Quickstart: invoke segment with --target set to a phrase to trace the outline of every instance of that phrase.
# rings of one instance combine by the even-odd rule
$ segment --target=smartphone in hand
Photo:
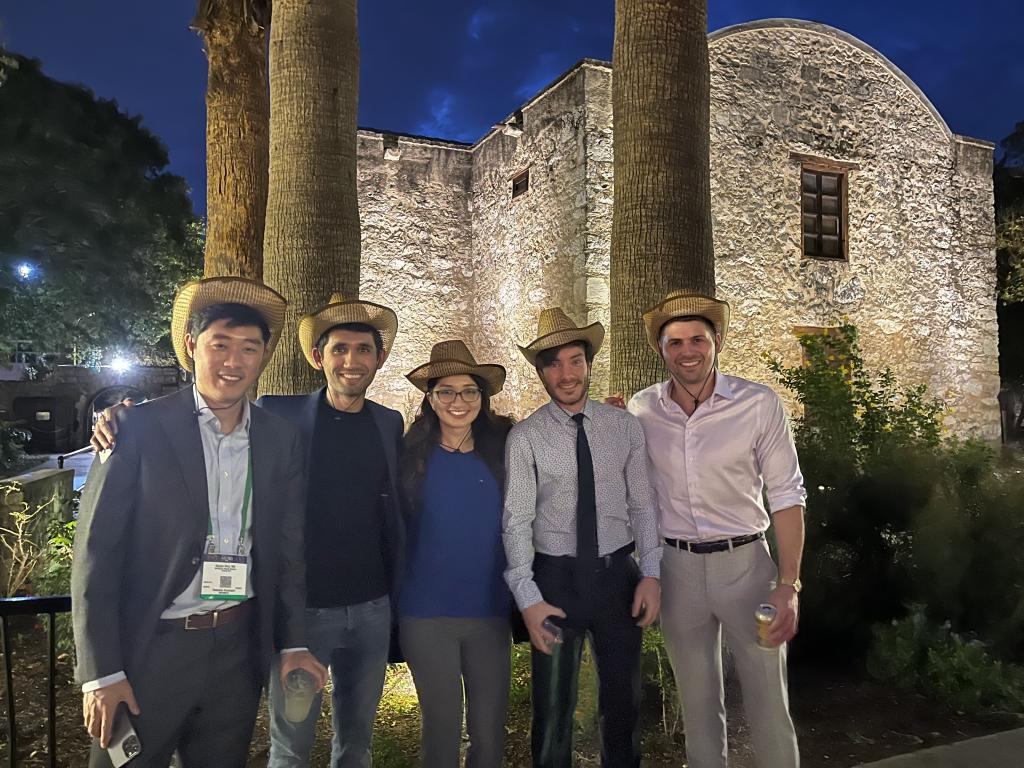
[[[562,628],[557,625],[548,616],[542,623],[542,628],[553,635],[555,644],[562,643],[564,639]]]
[[[129,717],[127,706],[122,702],[118,707],[111,736],[107,750],[114,768],[120,768],[128,763],[142,752],[142,746]]]

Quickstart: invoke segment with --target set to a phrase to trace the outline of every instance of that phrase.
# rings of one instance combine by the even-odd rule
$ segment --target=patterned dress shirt
[[[765,531],[770,523],[768,508],[773,512],[789,507],[805,505],[806,495],[792,435],[779,397],[768,386],[717,372],[713,393],[689,417],[671,397],[672,380],[653,385],[633,396],[628,407],[643,425],[650,459],[650,472],[657,494],[661,535],[692,542],[720,540]]]
[[[508,563],[505,578],[521,611],[543,599],[533,576],[533,559],[536,552],[554,556],[576,556],[576,511],[577,501],[576,424],[570,414],[551,401],[511,429],[506,448],[507,485],[503,519],[503,539]],[[642,427],[627,411],[588,400],[583,408],[584,424],[594,464],[599,555],[605,556],[635,541],[642,575],[659,578],[661,550],[656,523],[656,505],[647,471],[647,454]]]

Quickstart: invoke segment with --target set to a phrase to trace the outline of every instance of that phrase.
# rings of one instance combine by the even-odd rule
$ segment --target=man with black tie
[[[655,518],[655,505],[647,475],[647,454],[642,429],[631,413],[587,399],[591,363],[603,340],[604,329],[598,322],[579,329],[559,308],[545,310],[538,321],[538,338],[520,351],[535,368],[552,400],[512,429],[506,447],[507,486],[502,532],[508,565],[505,575],[531,637],[533,701],[532,740],[533,765],[545,768],[569,768],[572,763],[572,735],[579,666],[584,638],[590,637],[599,677],[599,704],[602,727],[602,765],[606,768],[634,768],[639,765],[640,661],[642,630],[656,619],[660,604],[659,564],[661,553]]]
[[[275,652],[281,653],[280,675],[302,668],[322,687],[327,672],[305,648],[303,537],[303,447],[298,433],[284,421],[248,404],[247,393],[271,356],[280,334],[286,300],[259,282],[227,277],[191,282],[180,290],[173,305],[171,339],[181,366],[195,373],[195,386],[118,413],[117,446],[94,461],[82,498],[72,572],[73,617],[85,726],[94,737],[90,766],[110,766],[105,748],[116,720],[127,709],[143,750],[131,765],[165,768],[176,750],[184,766],[245,766],[261,690]]]

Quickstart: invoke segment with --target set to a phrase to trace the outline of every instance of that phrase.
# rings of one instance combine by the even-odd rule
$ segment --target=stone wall
[[[587,237],[586,204],[587,197],[584,124],[586,109],[584,82],[577,69],[522,108],[519,122],[514,115],[507,131],[494,130],[473,148],[473,255],[477,270],[475,305],[477,321],[470,342],[477,355],[507,367],[506,390],[495,404],[499,409],[525,416],[546,399],[535,373],[515,346],[531,342],[536,335],[537,317],[542,309],[559,305],[579,323],[584,319],[586,298],[583,274]],[[515,174],[529,169],[529,190],[512,200],[511,179]]]
[[[392,353],[371,389],[372,398],[409,414],[421,400],[403,375],[428,360],[431,346],[437,341],[465,336],[472,323],[475,268],[471,251],[470,197],[471,191],[471,156],[468,145],[363,131],[358,132],[358,182],[362,246],[361,297],[393,308],[399,316],[399,330]]]
[[[997,367],[991,173],[992,146],[955,138],[922,94],[879,54],[841,33],[819,25],[793,23],[785,27],[751,24],[714,34],[710,42],[712,78],[712,188],[719,295],[732,302],[734,317],[723,368],[757,380],[772,381],[761,354],[778,353],[790,364],[800,360],[793,327],[837,325],[846,319],[859,327],[865,359],[872,368],[891,367],[902,384],[925,383],[951,406],[950,428],[998,440]],[[802,256],[800,224],[800,169],[805,156],[846,167],[848,184],[848,261],[810,259]]]
[[[925,383],[952,407],[947,426],[956,432],[998,439],[994,234],[991,176],[992,145],[953,135],[924,95],[884,57],[843,32],[808,22],[769,20],[718,31],[710,37],[712,185],[718,292],[733,305],[733,324],[722,362],[726,371],[771,383],[763,353],[777,354],[792,365],[801,353],[793,328],[834,326],[848,319],[860,328],[865,357],[872,367],[890,366],[903,384]],[[609,320],[608,276],[613,192],[611,66],[588,60],[577,65],[472,146],[398,138],[398,159],[385,160],[381,134],[360,133],[360,198],[364,235],[364,294],[398,309],[402,325],[396,350],[373,394],[393,406],[409,388],[399,376],[424,359],[433,341],[463,334],[480,359],[505,364],[510,377],[498,407],[524,416],[545,396],[514,344],[532,340],[538,312],[558,304],[580,323]],[[848,260],[832,261],[804,258],[801,247],[800,170],[807,159],[845,168],[848,184]],[[596,360],[593,390],[604,395],[608,380],[607,353]],[[512,200],[511,177],[529,168],[530,191]]]

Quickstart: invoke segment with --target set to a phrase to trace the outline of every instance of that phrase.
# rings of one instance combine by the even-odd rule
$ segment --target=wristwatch
[[[799,594],[802,589],[802,584],[800,578],[797,578],[791,581],[789,580],[780,580],[779,584],[784,585],[791,586],[794,590],[795,593]]]

